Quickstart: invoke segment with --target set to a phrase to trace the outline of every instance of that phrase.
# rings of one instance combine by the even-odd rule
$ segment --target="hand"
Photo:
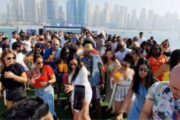
[[[116,120],[123,120],[123,114],[119,114],[116,118]]]
[[[5,78],[14,78],[16,75],[12,72],[8,71],[10,72],[5,72],[4,75]]]
[[[104,90],[105,86],[103,82],[100,86],[100,89],[103,90]]]
[[[35,80],[33,79],[31,79],[31,81],[30,79],[28,83],[32,85],[35,84]]]
[[[69,92],[73,91],[74,87],[73,85],[69,85],[65,84],[65,93],[69,93]]]
[[[111,80],[112,84],[115,84],[117,82],[115,81],[117,80],[113,79]]]
[[[3,96],[1,92],[0,93],[0,99],[4,97]]]
[[[48,86],[48,82],[40,82],[40,84],[44,87]]]

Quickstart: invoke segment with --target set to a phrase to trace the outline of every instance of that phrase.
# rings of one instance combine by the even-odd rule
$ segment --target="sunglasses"
[[[43,62],[37,62],[37,65],[39,65],[43,64]]]
[[[139,68],[139,72],[140,71],[148,72],[149,71],[148,68]]]
[[[121,63],[122,66],[127,67],[129,65],[126,63]]]
[[[53,46],[58,46],[60,44],[53,44]]]
[[[77,64],[75,63],[71,63],[70,66],[77,66]]]
[[[15,60],[17,58],[13,57],[7,57],[7,60]]]

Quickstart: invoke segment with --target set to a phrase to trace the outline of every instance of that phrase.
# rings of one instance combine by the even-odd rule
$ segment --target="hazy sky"
[[[161,14],[161,15],[168,11],[173,12],[177,12],[180,17],[180,0],[88,0],[91,1],[96,4],[99,4],[101,6],[100,4],[104,4],[106,2],[113,5],[116,4],[127,6],[129,9],[133,9],[134,8],[138,10],[142,8],[153,9],[154,11],[155,12]],[[7,3],[8,3],[13,0],[0,0],[1,4],[0,5],[0,13],[4,12],[6,9],[6,7]],[[63,1],[64,4],[67,0],[61,0],[59,1]]]

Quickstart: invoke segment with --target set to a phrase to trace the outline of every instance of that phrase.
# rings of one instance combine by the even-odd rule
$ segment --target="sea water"
[[[149,39],[152,35],[154,38],[159,44],[166,39],[169,39],[170,43],[170,47],[172,50],[176,49],[180,49],[180,32],[176,31],[151,31],[135,30],[116,30],[106,29],[105,33],[111,34],[114,35],[114,34],[119,35],[124,38],[124,37],[131,38],[135,37],[136,36],[138,37],[139,32],[144,32],[144,37],[147,39]],[[0,32],[4,32],[4,35],[9,37],[11,40],[12,36],[12,32],[16,30],[18,30],[14,27],[9,27],[11,28],[5,27],[7,28],[0,28]]]

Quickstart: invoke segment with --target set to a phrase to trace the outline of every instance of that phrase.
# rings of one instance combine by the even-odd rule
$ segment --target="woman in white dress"
[[[65,92],[67,93],[72,92],[71,95],[71,101],[72,109],[74,116],[74,120],[90,120],[89,111],[89,107],[92,97],[92,90],[90,84],[88,80],[88,74],[89,74],[86,68],[83,64],[81,64],[79,59],[78,57],[74,55],[70,55],[68,59],[69,80],[69,84],[65,84]],[[77,96],[74,96],[76,91],[73,90],[75,90],[75,86],[77,86],[78,85],[83,86],[85,89],[85,96],[83,100],[82,107],[82,109],[78,109],[74,108],[74,103],[76,104],[77,101],[73,99]],[[79,98],[78,101],[81,101]]]

